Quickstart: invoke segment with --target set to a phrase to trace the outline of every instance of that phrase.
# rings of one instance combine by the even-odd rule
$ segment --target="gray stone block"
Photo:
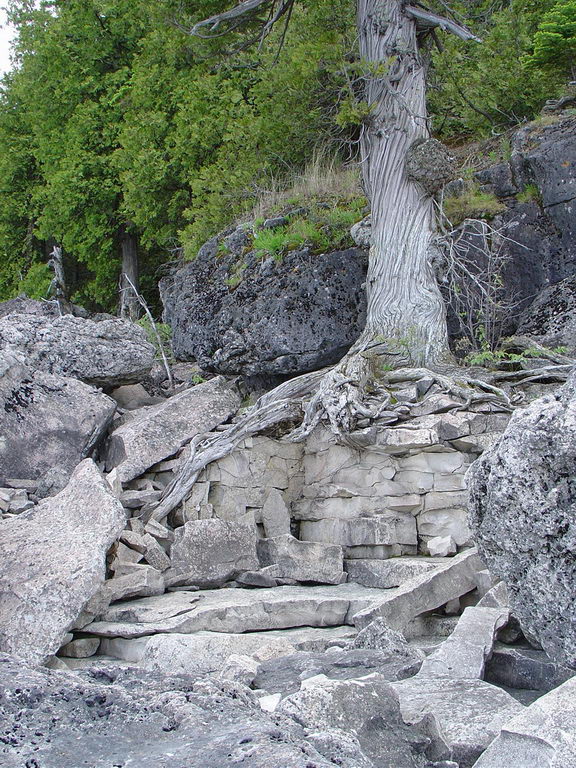
[[[110,437],[106,455],[107,471],[117,467],[120,480],[126,483],[144,473],[149,467],[174,454],[194,437],[212,429],[235,413],[240,404],[240,396],[236,388],[221,377],[218,377],[173,396],[161,404],[140,410],[134,417],[114,431]]]
[[[228,522],[216,518],[208,520],[190,521],[175,531],[175,538],[171,550],[172,566],[165,575],[167,585],[190,584],[200,586],[217,586],[231,580],[244,571],[254,571],[260,567],[256,552],[256,532],[254,528],[240,523]]]
[[[341,546],[305,541],[300,541],[289,534],[260,540],[257,547],[258,555],[261,565],[266,566],[276,565],[278,578],[288,578],[303,582],[312,582],[328,584],[340,584],[343,576],[343,555]]]

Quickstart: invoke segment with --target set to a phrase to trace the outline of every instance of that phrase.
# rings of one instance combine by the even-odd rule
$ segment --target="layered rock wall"
[[[428,542],[439,537],[451,537],[457,548],[469,543],[470,533],[466,519],[465,473],[472,462],[506,426],[507,414],[458,413],[419,417],[407,425],[362,431],[355,436],[366,444],[356,448],[339,444],[327,429],[317,429],[304,444],[288,443],[262,436],[246,440],[232,454],[210,465],[202,474],[180,513],[185,521],[214,517],[257,525],[261,536],[277,535],[269,529],[273,524],[285,526],[281,533],[290,531],[301,540],[341,545],[346,559],[385,559],[393,556],[428,551]]]

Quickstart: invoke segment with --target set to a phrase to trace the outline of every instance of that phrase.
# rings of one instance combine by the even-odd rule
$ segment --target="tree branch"
[[[213,16],[196,23],[189,31],[189,35],[199,35],[199,30],[204,27],[209,27],[211,31],[216,29],[222,22],[236,19],[249,13],[270,2],[270,0],[244,0],[233,8],[229,10]]]
[[[439,27],[444,30],[450,32],[465,41],[472,40],[478,42],[482,41],[463,26],[454,21],[426,10],[408,4],[405,8],[405,12],[410,16],[416,20],[418,26],[422,28],[434,28]]]

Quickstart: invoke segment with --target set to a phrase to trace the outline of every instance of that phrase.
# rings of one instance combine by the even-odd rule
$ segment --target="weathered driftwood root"
[[[497,403],[502,407],[512,411],[512,405],[509,397],[502,389],[486,381],[468,376],[463,370],[454,369],[454,375],[441,374],[426,368],[404,368],[390,372],[385,376],[389,384],[405,382],[416,382],[427,379],[438,385],[445,393],[461,400],[462,404],[453,410],[468,410],[471,406],[483,403]]]
[[[450,395],[458,404],[452,410],[461,410],[487,403],[497,404],[499,408],[509,410],[513,408],[508,395],[495,385],[465,376],[465,372],[455,369],[453,376],[423,368],[404,368],[391,371],[382,371],[374,357],[360,352],[349,355],[334,368],[305,374],[282,384],[264,395],[249,410],[223,431],[197,436],[190,445],[190,454],[176,478],[165,490],[158,504],[143,511],[143,519],[162,520],[186,498],[203,470],[211,463],[231,453],[245,438],[265,431],[279,425],[284,425],[284,439],[294,442],[302,441],[321,423],[326,425],[339,441],[354,444],[352,433],[359,427],[375,422],[381,427],[409,419],[411,406],[422,405],[422,398],[416,403],[399,402],[394,395],[394,386],[409,383],[426,382],[422,392],[424,401],[430,392],[436,394],[440,391]]]
[[[166,489],[158,505],[142,514],[145,521],[152,519],[161,521],[185,499],[204,468],[210,463],[231,453],[245,438],[281,423],[298,419],[302,413],[301,400],[281,400],[255,410],[253,409],[242,419],[229,427],[226,431],[199,436],[192,441],[190,456],[177,477]]]
[[[155,506],[145,509],[142,516],[145,521],[152,519],[161,521],[186,498],[203,469],[210,463],[231,453],[245,438],[285,422],[301,421],[303,399],[311,393],[327,372],[323,370],[303,375],[282,384],[260,398],[237,422],[232,424],[225,431],[200,435],[190,443],[190,455],[176,478],[165,490],[159,503]]]
[[[343,440],[354,430],[359,419],[378,420],[380,424],[395,423],[406,410],[403,406],[390,407],[391,396],[385,389],[376,385],[373,369],[374,359],[361,352],[346,357],[335,367],[325,373],[311,399],[303,405],[304,416],[301,425],[288,436],[289,441],[297,442],[305,439],[320,422],[326,422],[332,433]]]
[[[499,371],[493,374],[490,379],[493,382],[498,382],[511,384],[516,386],[520,386],[538,382],[553,383],[560,383],[566,381],[570,373],[574,368],[575,362],[569,364],[545,366],[538,368],[533,368],[523,369],[516,371]]]

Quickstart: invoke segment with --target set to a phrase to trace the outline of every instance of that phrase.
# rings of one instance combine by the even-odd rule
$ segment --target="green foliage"
[[[269,256],[279,260],[287,253],[307,246],[313,253],[317,253],[349,247],[353,245],[349,232],[351,226],[361,218],[364,198],[358,198],[350,201],[346,201],[332,207],[325,203],[311,203],[309,213],[291,218],[288,224],[271,229],[260,229],[255,231],[252,246],[262,258]]]
[[[247,217],[271,187],[285,188],[323,147],[331,158],[353,146],[373,109],[361,92],[366,77],[386,77],[394,59],[369,65],[357,55],[354,3],[349,0],[318,0],[296,4],[285,39],[279,25],[260,46],[229,57],[226,53],[243,41],[241,29],[212,42],[191,38],[173,23],[175,18],[184,30],[200,19],[222,10],[222,0],[42,0],[9,0],[10,17],[18,33],[17,67],[0,86],[0,299],[16,295],[26,284],[39,291],[44,283],[46,255],[55,242],[62,246],[74,300],[95,308],[116,309],[123,233],[126,229],[139,240],[143,290],[151,304],[159,270],[181,245],[190,259],[204,241],[239,217]],[[443,36],[444,53],[435,53],[430,101],[436,128],[446,137],[478,136],[535,116],[545,99],[555,96],[572,64],[574,0],[554,4],[554,0],[455,0],[454,11],[484,39],[481,45]],[[290,204],[313,202],[311,216],[290,221],[284,231],[256,232],[254,248],[280,259],[289,249],[307,246],[313,251],[350,246],[349,226],[363,215],[361,196],[326,195],[297,189]],[[494,215],[500,205],[475,193],[468,201],[453,201],[453,216]],[[329,186],[334,179],[318,164],[315,184]],[[228,278],[230,289],[240,283],[242,271],[239,267]],[[509,146],[494,151],[503,158],[511,150]],[[330,207],[323,211],[317,204],[324,199]],[[289,204],[285,195],[278,207]]]
[[[243,274],[247,266],[246,262],[235,262],[230,272],[230,276],[225,280],[225,284],[232,289],[236,288],[241,282],[243,278]]]
[[[519,202],[523,203],[534,202],[541,203],[541,196],[540,191],[537,185],[533,184],[528,184],[521,192],[517,193],[516,198]]]
[[[261,48],[232,57],[203,59],[196,55],[199,43],[162,24],[154,27],[142,43],[141,53],[134,63],[127,110],[118,157],[127,215],[141,229],[144,244],[166,249],[181,241],[187,258],[192,258],[201,244],[235,218],[248,213],[257,202],[261,189],[268,187],[271,178],[281,178],[300,170],[313,154],[315,146],[330,136],[330,132],[342,133],[333,120],[336,99],[343,82],[341,68],[343,53],[349,47],[348,32],[353,29],[352,7],[348,0],[317,0],[312,6],[296,8],[281,53],[277,58],[281,32],[275,29]],[[182,4],[168,2],[165,14],[173,4],[175,15],[182,16]],[[203,17],[200,7],[189,21]]]
[[[504,366],[510,367],[510,365],[526,363],[531,358],[542,358],[542,348],[528,348],[519,353],[517,353],[502,349],[491,350],[485,343],[480,349],[467,355],[464,360],[465,364],[472,366],[481,366],[486,368],[495,370]],[[567,348],[560,346],[550,350],[544,349],[546,351],[561,355],[567,353]]]
[[[170,363],[174,361],[172,357],[171,346],[172,330],[170,325],[159,322],[155,322],[154,327],[148,316],[144,316],[137,321],[137,324],[141,326],[145,331],[148,342],[155,348],[155,356],[157,360],[162,360],[162,350],[166,355]]]
[[[271,229],[266,229],[256,232],[254,237],[253,244],[254,249],[261,258],[271,256],[280,261],[283,254],[291,250],[294,250],[303,244],[304,240],[296,236],[296,234],[289,232],[287,226]]]
[[[433,114],[435,129],[445,137],[476,137],[490,134],[536,116],[546,100],[558,94],[565,81],[558,74],[529,64],[527,58],[532,52],[536,32],[544,14],[553,4],[553,0],[511,0],[493,5],[487,0],[469,2],[454,0],[450,7],[483,39],[481,44],[474,42],[463,43],[452,36],[443,37],[443,51],[434,53],[430,95],[430,107]]]
[[[27,164],[26,199],[29,210],[28,229],[36,242],[56,242],[63,247],[69,261],[83,266],[73,270],[79,279],[71,281],[76,300],[110,309],[116,306],[119,263],[119,231],[125,221],[120,210],[121,190],[113,159],[123,112],[123,98],[132,60],[145,24],[141,4],[134,5],[128,0],[71,0],[66,3],[42,3],[37,11],[32,3],[16,2],[11,3],[12,19],[19,33],[17,48],[19,67],[4,82],[6,99],[17,105],[18,137],[27,144],[28,157],[12,158]],[[14,193],[9,191],[6,207],[10,211],[17,203]],[[29,263],[36,258],[28,246],[25,258]],[[5,249],[8,243],[0,229],[0,241]],[[0,131],[2,144],[9,139]]]
[[[366,101],[349,96],[341,101],[338,112],[335,118],[337,125],[343,128],[356,127],[361,126],[370,116],[373,110],[371,105]]]
[[[505,209],[505,205],[498,200],[493,194],[481,191],[477,184],[469,183],[462,195],[447,197],[444,201],[444,214],[449,221],[454,227],[460,225],[466,218],[477,218],[490,219]]]
[[[566,0],[558,3],[549,11],[543,17],[534,36],[533,52],[531,56],[526,57],[526,62],[529,67],[545,69],[562,77],[567,76],[576,77],[576,0]]]
[[[53,276],[52,272],[46,264],[38,263],[33,263],[28,270],[26,274],[20,282],[19,287],[20,292],[33,299],[38,299],[47,298],[49,289]]]

